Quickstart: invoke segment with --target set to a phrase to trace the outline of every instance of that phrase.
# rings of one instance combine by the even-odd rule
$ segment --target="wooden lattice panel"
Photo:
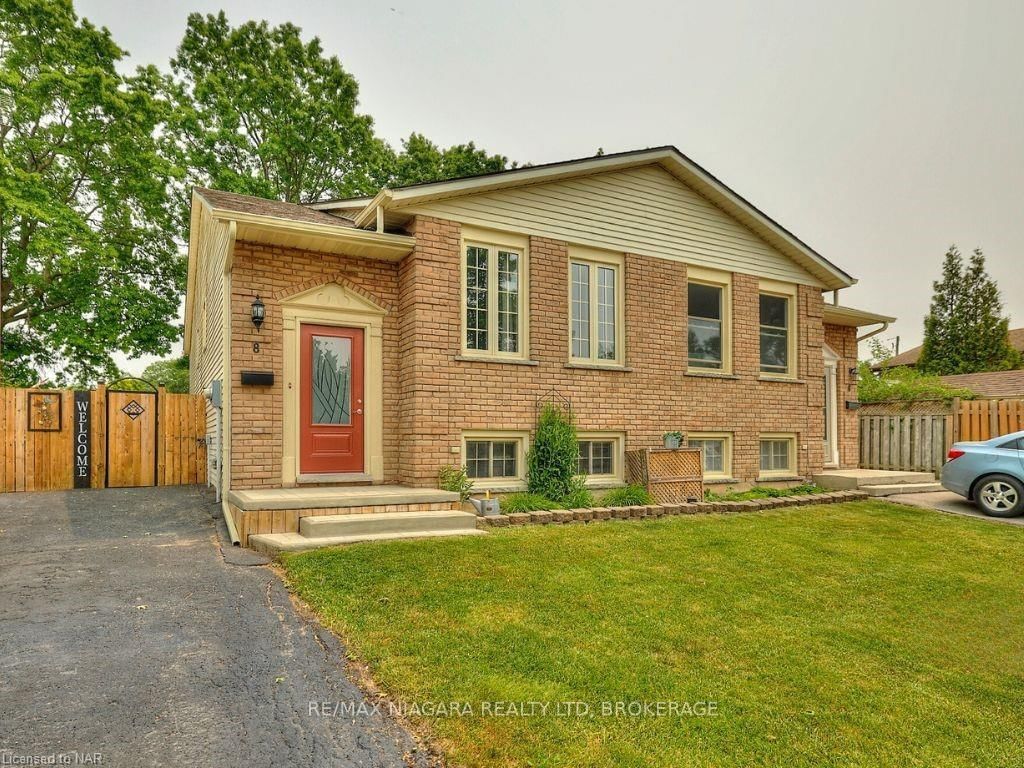
[[[702,459],[700,449],[692,448],[682,448],[671,450],[651,450],[649,456],[649,476],[653,479],[685,478],[692,479],[702,479]]]
[[[679,504],[694,500],[701,500],[703,496],[703,483],[699,480],[689,480],[685,481],[661,481],[649,483],[648,490],[655,502],[661,504]]]
[[[703,498],[703,462],[701,449],[693,448],[667,449],[627,451],[625,455],[625,474],[627,483],[643,485],[658,503],[682,503],[690,500]]]

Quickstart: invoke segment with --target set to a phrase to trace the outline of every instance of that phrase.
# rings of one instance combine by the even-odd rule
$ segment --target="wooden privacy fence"
[[[869,469],[912,471],[936,471],[941,468],[952,440],[952,416],[947,414],[914,414],[910,415],[861,415],[860,420],[860,468]]]
[[[978,400],[971,401],[956,399],[954,403],[954,441],[981,441],[1018,431],[1024,430],[1024,399]]]
[[[1024,430],[1024,399],[965,400],[955,399],[951,406],[938,402],[910,406],[894,403],[878,403],[864,406],[860,418],[860,467],[868,469],[919,471],[939,471],[944,463],[950,446],[957,441],[982,441],[1003,435]],[[921,412],[923,407],[933,412]]]
[[[205,403],[201,395],[167,393],[161,386],[150,391],[126,391],[102,385],[87,391],[0,388],[0,492],[11,492],[91,488],[197,484],[206,483]]]

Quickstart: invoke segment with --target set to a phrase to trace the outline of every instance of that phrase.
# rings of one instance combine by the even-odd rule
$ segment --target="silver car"
[[[953,444],[941,472],[941,484],[947,489],[975,502],[985,514],[995,517],[1007,518],[1024,514],[1024,431],[979,442],[960,442]]]

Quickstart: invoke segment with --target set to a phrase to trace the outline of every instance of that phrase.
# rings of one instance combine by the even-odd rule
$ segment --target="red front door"
[[[356,472],[364,472],[364,406],[363,353],[364,333],[363,329],[301,324],[300,384],[300,474]]]

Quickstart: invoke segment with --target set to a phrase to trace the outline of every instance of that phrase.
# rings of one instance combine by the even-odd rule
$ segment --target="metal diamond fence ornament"
[[[121,411],[134,421],[142,414],[146,411],[137,401],[133,399],[122,408]]]

